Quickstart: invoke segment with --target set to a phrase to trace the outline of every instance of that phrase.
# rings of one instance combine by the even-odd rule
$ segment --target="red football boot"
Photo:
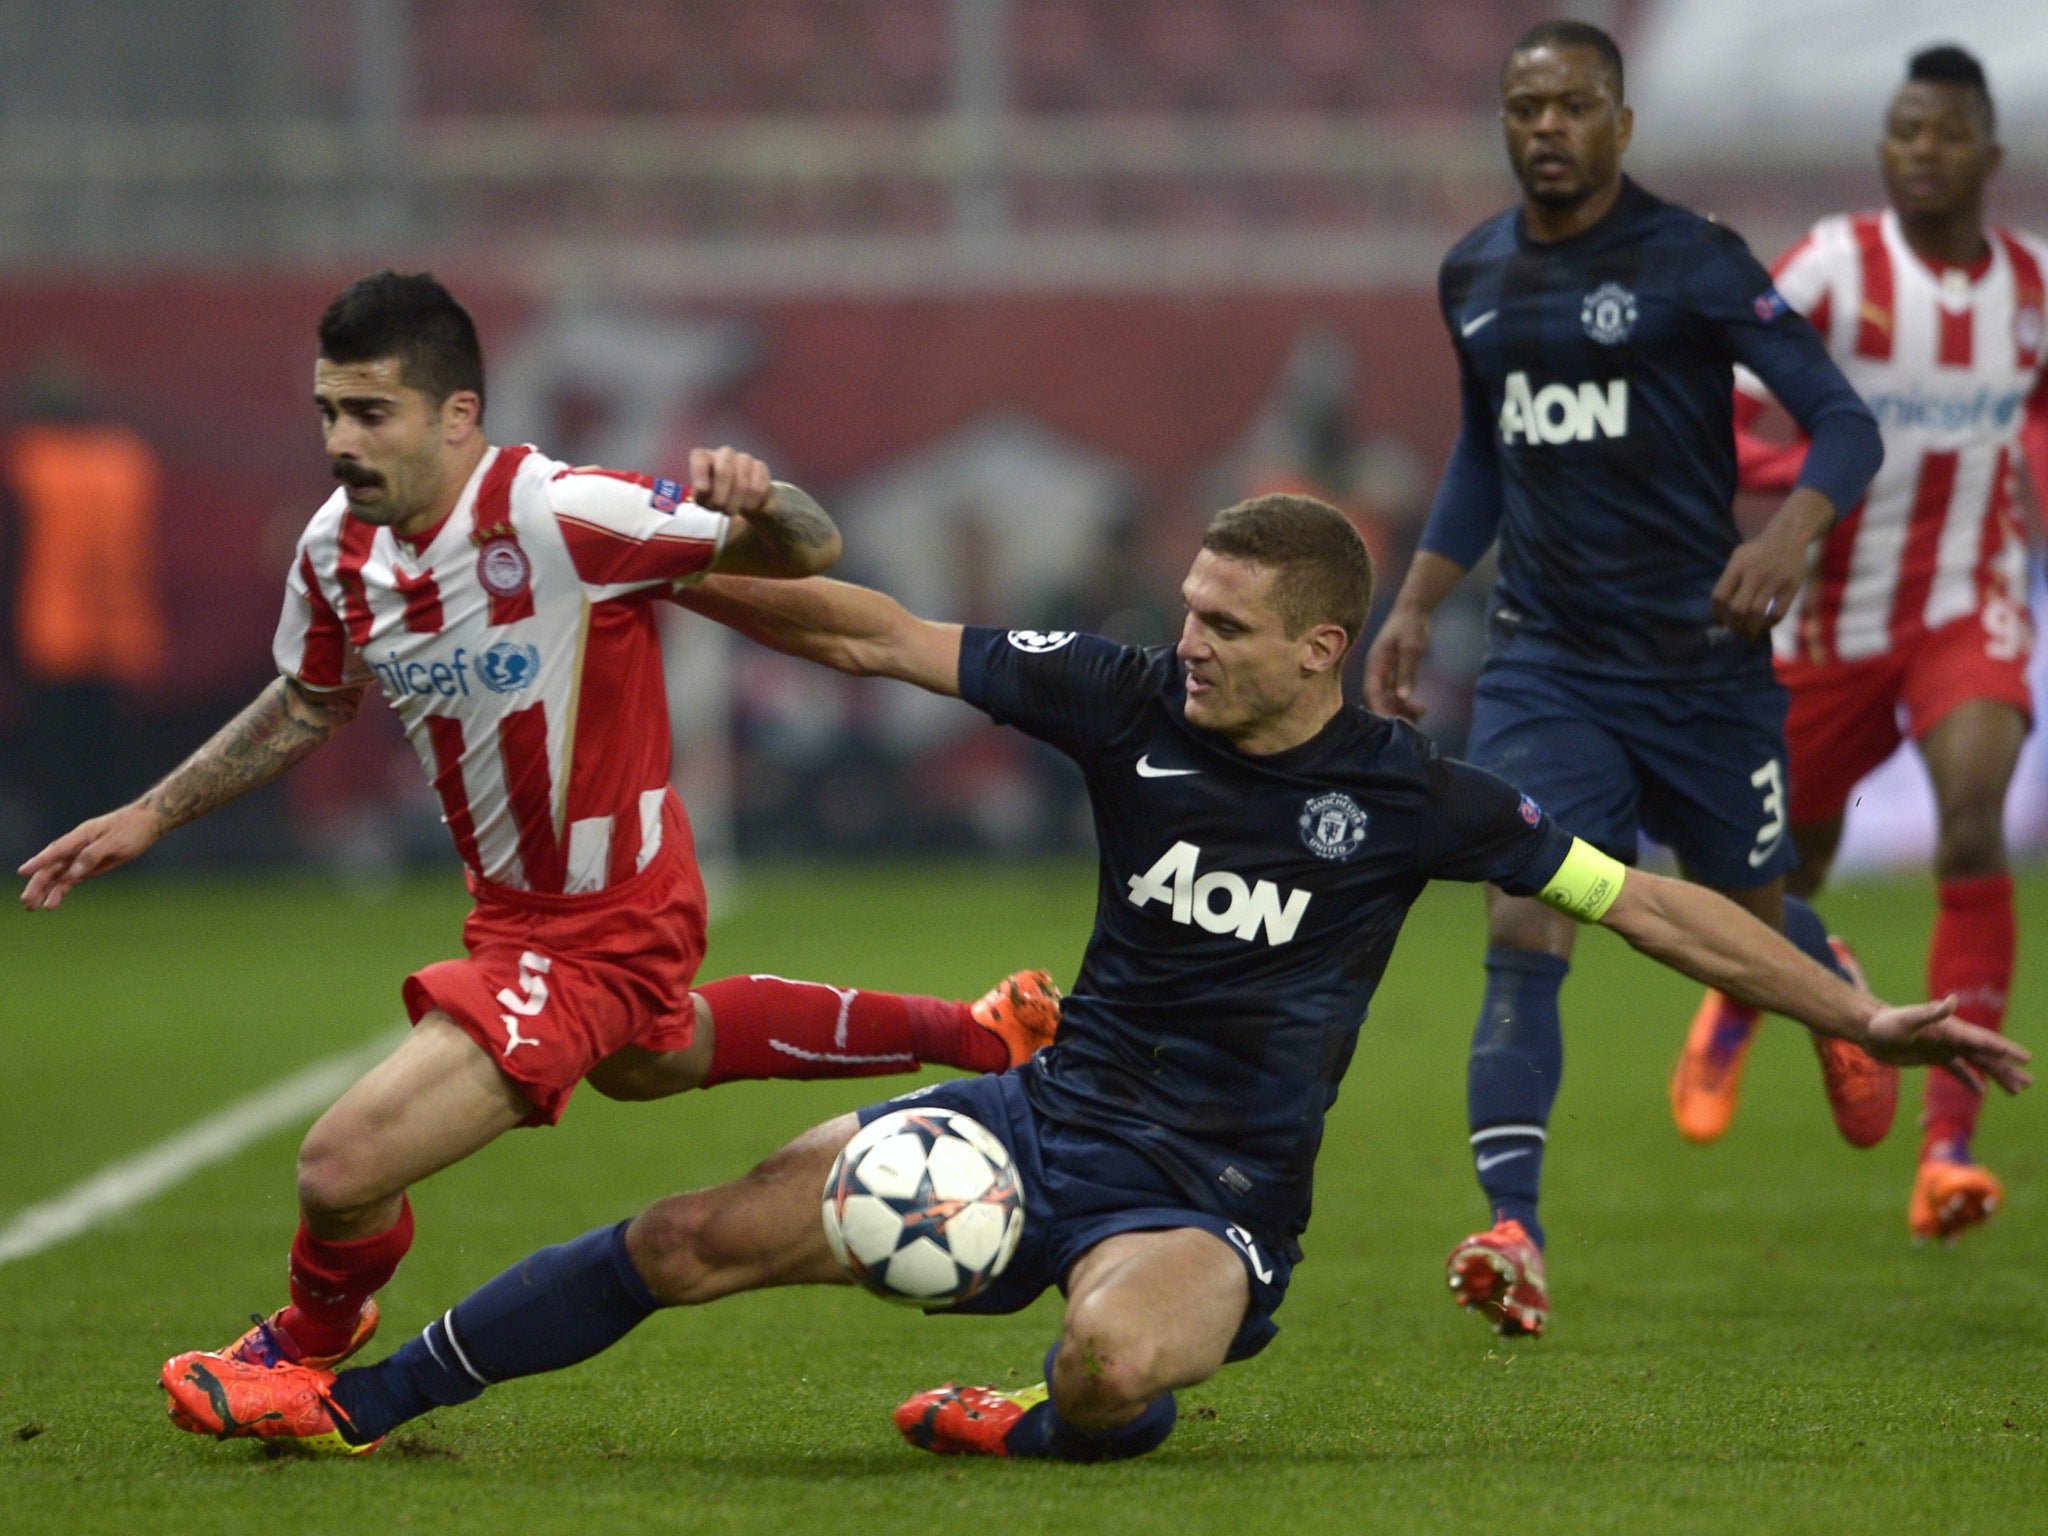
[[[1816,1034],[1811,1037],[1822,1069],[1824,1087],[1838,1132],[1852,1145],[1863,1149],[1882,1143],[1895,1117],[1899,1086],[1899,1068],[1876,1060],[1860,1046],[1841,1038]],[[1846,942],[1831,934],[1829,945],[1859,991],[1869,991],[1861,966]]]
[[[1016,1393],[1004,1393],[990,1386],[959,1386],[948,1382],[940,1387],[915,1395],[899,1406],[893,1414],[895,1425],[911,1445],[942,1455],[1008,1456],[1006,1436],[1027,1410],[1048,1398],[1049,1388],[1043,1383]]]
[[[1446,1263],[1446,1281],[1458,1304],[1478,1312],[1501,1336],[1541,1336],[1547,1324],[1548,1294],[1542,1253],[1518,1221],[1503,1218],[1492,1230],[1470,1235],[1453,1249]]]

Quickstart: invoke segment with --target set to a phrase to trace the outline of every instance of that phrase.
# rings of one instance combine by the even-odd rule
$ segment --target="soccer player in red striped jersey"
[[[1823,219],[1773,269],[1780,293],[1808,317],[1880,422],[1885,463],[1862,501],[1830,530],[1788,620],[1776,630],[1776,670],[1792,695],[1788,726],[1792,823],[1802,862],[1787,885],[1805,895],[1826,879],[1853,786],[1910,735],[1935,786],[1939,909],[1928,960],[1929,991],[1958,997],[1961,1016],[2000,1029],[2014,966],[2017,927],[2002,832],[2004,799],[2031,716],[2025,545],[2014,503],[2019,468],[2031,467],[2037,502],[2048,502],[2048,376],[2042,368],[2047,247],[2038,239],[1984,223],[1984,188],[2000,162],[1992,101],[1981,64],[1962,49],[1944,45],[1916,53],[1890,106],[1878,154],[1890,208]],[[1982,1095],[1944,1072],[1927,1075],[1921,1166],[1908,1217],[1915,1238],[1952,1237],[1995,1211],[2002,1190],[1970,1152]],[[1710,994],[1674,1075],[1673,1096],[1681,1127],[1708,1140],[1726,1125],[1756,1014]],[[1745,488],[1786,488],[1796,475],[1804,444],[1771,445],[1752,430],[1738,436]],[[1738,419],[1753,425],[1770,397],[1753,378],[1739,380]]]
[[[353,718],[373,683],[397,711],[435,789],[477,906],[463,928],[467,958],[432,964],[404,981],[411,1035],[319,1119],[298,1154],[299,1231],[290,1251],[290,1305],[244,1334],[228,1351],[255,1364],[336,1362],[362,1347],[376,1326],[375,1300],[412,1241],[408,1187],[520,1125],[553,1125],[580,1080],[617,1099],[646,1099],[741,1078],[866,1076],[930,1063],[1002,1071],[1051,1039],[1058,999],[1043,973],[1019,973],[974,1005],[749,975],[691,988],[704,953],[705,897],[683,805],[670,787],[670,734],[653,606],[707,571],[795,578],[826,569],[841,549],[837,529],[812,499],[732,448],[694,450],[681,481],[567,466],[527,446],[494,447],[483,434],[484,362],[470,316],[432,276],[382,272],[350,285],[321,318],[314,392],[338,489],[299,540],[273,652],[281,677],[201,749],[135,803],[84,823],[21,865],[29,910],[54,908],[77,883],[135,858],[167,832],[278,776]]]

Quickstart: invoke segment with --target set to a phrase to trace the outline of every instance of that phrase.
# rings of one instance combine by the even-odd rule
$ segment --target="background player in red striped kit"
[[[1929,991],[1958,997],[1961,1016],[2000,1029],[2017,947],[2012,887],[2003,840],[2003,802],[2031,716],[2025,546],[2014,504],[2022,458],[2032,467],[2037,504],[2048,485],[2048,377],[2042,373],[2047,245],[1984,222],[1984,188],[2001,161],[1992,102],[1980,63],[1960,48],[1940,45],[1915,54],[1888,113],[1878,155],[1890,208],[1823,219],[1773,269],[1780,292],[1812,321],[1847,377],[1874,410],[1885,440],[1885,463],[1864,498],[1828,534],[1789,619],[1776,630],[1776,671],[1790,691],[1791,818],[1802,863],[1787,885],[1804,895],[1825,881],[1853,786],[1909,734],[1919,748],[1937,797],[1939,910],[1928,959]],[[1908,1220],[1916,1238],[1949,1237],[1987,1218],[2002,1196],[1997,1178],[1973,1162],[1970,1144],[1982,1096],[1947,1073],[1927,1074],[1921,1164]],[[1754,1012],[1710,995],[1675,1073],[1672,1098],[1681,1129],[1698,1141],[1718,1137],[1732,1115],[1743,1057],[1758,1021]],[[1774,446],[1750,431],[1739,437],[1744,488],[1783,489],[1796,476],[1805,445]],[[1753,425],[1770,397],[1753,378],[1739,381],[1738,419]]]
[[[390,1279],[413,1237],[407,1187],[520,1125],[554,1124],[581,1079],[616,1099],[645,1099],[741,1078],[857,1076],[908,1070],[923,1061],[1001,1071],[1051,1039],[1057,995],[1038,972],[1010,978],[975,1006],[753,975],[690,989],[704,950],[705,900],[684,808],[670,787],[670,735],[653,605],[708,569],[789,578],[828,568],[841,548],[837,529],[812,499],[732,449],[693,450],[685,482],[569,466],[484,437],[484,367],[472,319],[432,276],[383,272],[352,283],[321,317],[314,392],[338,489],[300,538],[274,648],[281,677],[201,749],[135,803],[84,823],[21,865],[29,910],[54,908],[77,882],[135,858],[167,832],[278,776],[354,717],[373,681],[397,711],[433,783],[477,905],[463,929],[467,958],[430,965],[404,982],[411,1035],[319,1119],[298,1154],[300,1227],[290,1253],[291,1304],[245,1333],[228,1352],[253,1363],[338,1361],[362,1347],[376,1327],[375,1292]]]

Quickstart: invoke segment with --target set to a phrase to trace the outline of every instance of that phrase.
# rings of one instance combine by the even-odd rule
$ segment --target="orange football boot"
[[[1712,1143],[1725,1133],[1734,1116],[1746,1056],[1759,1022],[1758,1011],[1733,1001],[1717,990],[1709,989],[1696,1013],[1670,1083],[1670,1098],[1676,1127],[1685,1138],[1698,1144]]]
[[[1916,1244],[1938,1239],[1952,1245],[1963,1232],[1988,1220],[1997,1210],[2004,1196],[2001,1182],[1988,1169],[1973,1163],[1948,1161],[1936,1158],[1921,1161],[1909,1208],[1909,1227]]]
[[[1048,1399],[1049,1389],[1045,1383],[1012,1394],[987,1386],[960,1386],[950,1383],[911,1397],[893,1412],[894,1423],[910,1445],[942,1455],[975,1455],[1008,1457],[1006,1436],[1028,1409]]]
[[[1503,1218],[1491,1230],[1468,1236],[1453,1249],[1446,1263],[1446,1281],[1459,1306],[1470,1308],[1486,1319],[1497,1334],[1509,1337],[1521,1335],[1540,1336],[1547,1325],[1548,1293],[1542,1253],[1518,1221]]]
[[[1048,973],[1036,969],[1019,971],[1001,980],[969,1008],[976,1023],[1000,1037],[1009,1052],[1009,1065],[1014,1069],[1053,1041],[1060,1019],[1061,992]]]
[[[252,1314],[253,1326],[235,1341],[218,1352],[222,1358],[260,1367],[294,1364],[330,1371],[362,1349],[373,1338],[379,1323],[379,1312],[375,1299],[365,1299],[355,1329],[346,1347],[337,1353],[323,1356],[299,1353],[297,1344],[279,1325],[282,1309],[265,1318]]]
[[[327,1394],[334,1381],[333,1373],[294,1364],[263,1367],[204,1352],[188,1352],[166,1361],[159,1378],[170,1397],[169,1417],[179,1428],[220,1438],[260,1438],[315,1455],[366,1455],[382,1443],[381,1438],[357,1446],[343,1436],[349,1419]]]

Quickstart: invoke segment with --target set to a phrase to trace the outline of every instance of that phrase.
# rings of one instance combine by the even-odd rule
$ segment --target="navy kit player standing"
[[[1791,606],[1815,539],[1860,498],[1883,453],[1875,420],[1736,234],[1647,193],[1619,172],[1632,124],[1613,40],[1586,23],[1552,22],[1523,36],[1502,69],[1502,124],[1523,201],[1460,241],[1441,266],[1440,300],[1461,368],[1463,425],[1414,563],[1367,663],[1368,698],[1382,712],[1419,717],[1412,686],[1433,611],[1497,539],[1500,550],[1489,659],[1477,685],[1468,756],[1527,791],[1560,825],[1629,863],[1641,831],[1674,849],[1687,875],[1728,895],[1824,964],[1837,965],[1818,916],[1783,896],[1783,874],[1797,862],[1788,824],[1783,729],[1788,699],[1773,677],[1766,631]],[[1543,1149],[1563,1058],[1557,999],[1573,947],[1573,923],[1515,892],[1489,892],[1487,984],[1468,1074],[1471,1151],[1496,1224],[1454,1248],[1447,1268],[1454,1293],[1504,1332],[1542,1332],[1548,1309],[1537,1204]],[[1762,376],[1812,439],[1799,483],[1762,533],[1743,543],[1730,511],[1737,480],[1730,390],[1736,362]],[[1839,1119],[1887,1081],[1854,1046],[1829,1040],[1822,1059]]]
[[[968,702],[1062,750],[1082,768],[1093,804],[1101,858],[1096,927],[1054,1045],[1004,1076],[946,1082],[904,1097],[969,1113],[1010,1146],[1024,1191],[1025,1234],[1010,1267],[961,1311],[1014,1312],[1054,1285],[1069,1298],[1044,1385],[1021,1393],[949,1386],[912,1397],[895,1415],[907,1439],[935,1452],[1098,1460],[1139,1455],[1163,1442],[1175,1422],[1174,1392],[1264,1348],[1297,1259],[1321,1129],[1406,910],[1432,877],[1491,881],[1613,928],[1644,951],[1742,996],[1914,1061],[1964,1055],[2014,1090],[2026,1083],[2021,1047],[1949,1019],[1951,1003],[1890,1010],[1830,975],[1730,903],[1701,888],[1624,871],[1490,774],[1442,759],[1412,727],[1343,703],[1338,670],[1368,611],[1371,571],[1361,539],[1337,510],[1306,498],[1273,495],[1219,513],[1182,589],[1189,612],[1177,649],[1139,650],[1076,634],[977,629],[920,620],[882,594],[834,582],[708,581],[681,600],[768,643],[858,675],[889,675]],[[844,1282],[820,1222],[821,1189],[837,1153],[887,1103],[819,1125],[734,1183],[661,1201],[637,1218],[535,1254],[470,1296],[383,1363],[339,1375],[186,1354],[166,1364],[162,1379],[190,1427],[339,1451],[367,1449],[399,1423],[507,1379],[574,1363],[613,1343],[655,1310],[773,1285]]]

